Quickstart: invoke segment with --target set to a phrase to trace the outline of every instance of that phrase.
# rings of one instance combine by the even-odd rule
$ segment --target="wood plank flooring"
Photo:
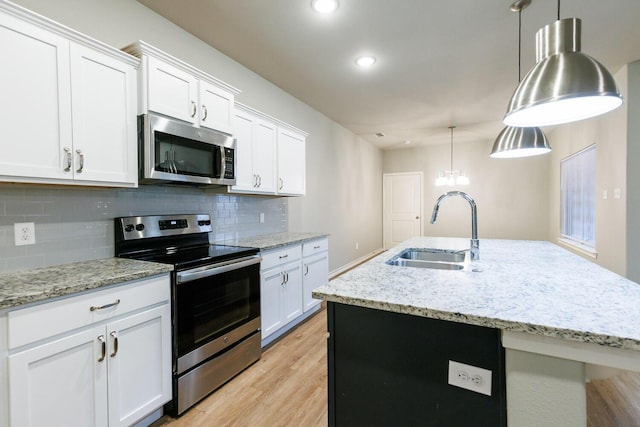
[[[152,427],[205,427],[216,426],[253,427],[300,426],[311,427],[328,425],[327,406],[327,380],[326,339],[327,335],[326,316],[326,309],[323,308],[304,323],[264,351],[260,360],[178,418],[164,417],[152,424]]]
[[[640,373],[628,372],[607,379],[593,380],[587,384],[587,427],[640,427]]]

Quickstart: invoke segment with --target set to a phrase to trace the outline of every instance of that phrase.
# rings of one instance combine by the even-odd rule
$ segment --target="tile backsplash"
[[[287,231],[288,225],[287,199],[282,197],[245,196],[214,192],[190,187],[141,186],[136,189],[110,189],[77,187],[54,187],[19,185],[0,185],[0,272],[8,272],[72,262],[114,256],[114,231],[113,218],[123,216],[192,213],[210,213],[213,224],[212,241],[266,234]],[[14,223],[35,222],[35,245],[15,246],[14,235]],[[264,223],[260,223],[260,213],[264,213]]]

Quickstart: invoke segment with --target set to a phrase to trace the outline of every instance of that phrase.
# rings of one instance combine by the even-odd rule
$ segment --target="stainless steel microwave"
[[[138,116],[138,149],[139,183],[161,183],[190,184],[196,186],[221,185],[235,185],[235,155],[236,141],[232,136],[210,129],[199,127],[152,113]]]

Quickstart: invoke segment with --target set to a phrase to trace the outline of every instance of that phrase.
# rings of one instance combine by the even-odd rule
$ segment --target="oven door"
[[[260,330],[260,277],[259,273],[261,257],[256,255],[178,272],[176,274],[174,313],[175,332],[174,337],[177,353],[177,374],[179,375],[250,335]]]

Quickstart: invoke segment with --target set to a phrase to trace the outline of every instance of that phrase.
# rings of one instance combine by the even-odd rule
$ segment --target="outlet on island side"
[[[26,245],[30,245],[35,244],[35,224],[32,222],[28,223],[14,223],[15,245],[17,246]]]
[[[448,384],[476,392],[490,396],[491,396],[491,387],[492,371],[477,367],[449,360],[448,380]]]

